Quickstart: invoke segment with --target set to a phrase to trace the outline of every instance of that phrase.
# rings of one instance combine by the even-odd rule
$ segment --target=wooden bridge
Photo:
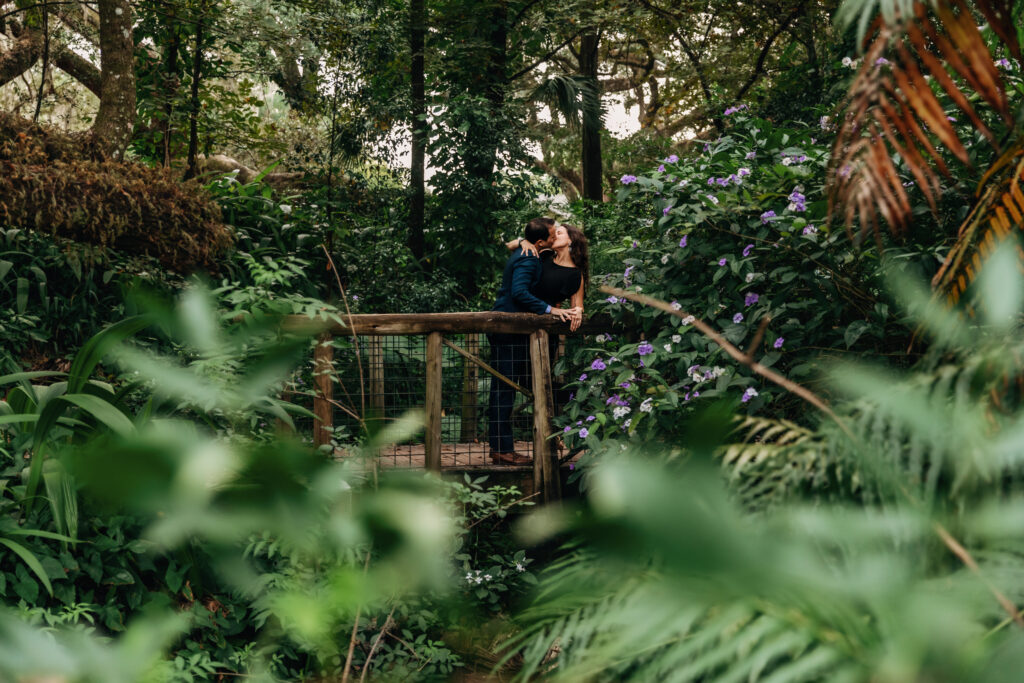
[[[546,502],[561,498],[560,482],[567,462],[560,462],[552,421],[556,410],[551,351],[587,335],[610,331],[610,321],[606,318],[588,320],[575,332],[551,316],[526,313],[472,312],[427,314],[365,314],[346,316],[343,324],[331,324],[321,334],[314,352],[314,389],[313,410],[319,421],[314,426],[314,443],[329,444],[335,429],[346,424],[362,424],[361,418],[390,420],[412,408],[423,408],[427,419],[422,440],[394,445],[378,456],[380,467],[423,468],[441,473],[484,472],[510,475],[529,493],[540,493]],[[486,375],[510,384],[520,396],[520,413],[533,413],[528,425],[516,430],[516,453],[533,455],[531,466],[491,464],[484,426],[486,413],[480,380]],[[494,369],[486,358],[486,334],[523,334],[529,336],[530,387],[521,386]],[[308,326],[310,319],[293,315],[285,324],[295,327]],[[358,380],[358,393],[349,389]]]

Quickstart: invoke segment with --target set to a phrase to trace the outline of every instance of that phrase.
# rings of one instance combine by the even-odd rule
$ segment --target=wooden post
[[[314,352],[314,383],[315,387],[314,408],[314,413],[317,419],[314,425],[314,446],[329,445],[333,426],[333,406],[331,402],[333,398],[333,338],[329,332],[324,332],[318,337]]]
[[[442,337],[440,332],[432,332],[427,335],[426,354],[426,385],[425,408],[426,412],[425,447],[425,465],[427,470],[441,472],[441,418],[442,396]]]
[[[463,375],[461,409],[460,442],[469,443],[476,440],[478,424],[478,404],[477,399],[479,370],[475,363],[463,360]],[[465,336],[466,351],[475,356],[479,356],[480,334],[470,333]]]
[[[379,336],[372,336],[367,338],[367,355],[370,397],[369,403],[372,415],[378,422],[383,423],[385,410],[383,338]]]
[[[547,330],[537,330],[530,335],[530,347],[531,369],[533,381],[534,409],[533,449],[534,455],[534,479],[535,491],[543,491],[543,499],[546,503],[560,500],[560,485],[557,456],[553,442],[548,437],[553,434],[551,419],[554,404],[551,377],[550,355]]]

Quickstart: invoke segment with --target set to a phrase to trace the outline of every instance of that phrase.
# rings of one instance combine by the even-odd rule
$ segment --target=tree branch
[[[789,25],[804,9],[806,4],[806,0],[802,0],[794,9],[791,13],[784,18],[772,33],[766,40],[760,51],[753,70],[747,81],[743,85],[735,95],[735,101],[740,101],[746,93],[754,84],[762,74],[766,60],[775,40],[784,32]]]
[[[101,74],[99,68],[73,51],[65,47],[58,52],[54,59],[54,65],[76,80],[99,98],[101,91]]]
[[[541,64],[547,61],[582,33],[584,29],[580,29],[545,55],[530,65],[512,75],[508,80],[510,83],[528,73]]]

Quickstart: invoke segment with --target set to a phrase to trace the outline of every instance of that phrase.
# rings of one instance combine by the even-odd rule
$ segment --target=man
[[[531,291],[541,279],[541,260],[532,254],[526,254],[517,248],[509,258],[504,268],[501,287],[492,310],[504,312],[530,312],[538,314],[553,314],[566,323],[571,320],[572,311],[550,306],[535,296]],[[516,391],[506,383],[492,376],[490,388],[489,417],[489,436],[490,458],[496,463],[523,464],[531,460],[515,453],[510,419]],[[529,379],[529,336],[520,334],[492,334],[488,336],[491,348],[491,361],[494,369],[517,384],[526,385]],[[549,218],[535,218],[528,222],[524,234],[524,240],[542,248],[546,245],[555,226],[555,221]]]

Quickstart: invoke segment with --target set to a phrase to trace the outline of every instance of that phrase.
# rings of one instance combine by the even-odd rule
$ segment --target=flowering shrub
[[[754,117],[743,107],[730,107],[728,133],[685,158],[669,157],[653,163],[654,171],[624,175],[616,200],[648,214],[636,217],[634,232],[606,250],[621,256],[622,271],[604,276],[601,283],[640,292],[671,303],[673,309],[691,314],[683,320],[611,295],[600,304],[627,329],[641,329],[643,340],[600,335],[569,359],[572,397],[560,426],[566,439],[594,450],[603,442],[629,438],[640,431],[645,438],[669,437],[683,426],[680,420],[700,401],[728,398],[748,412],[799,417],[804,408],[738,363],[692,327],[695,315],[717,329],[732,343],[746,352],[760,326],[764,330],[751,354],[765,367],[775,367],[795,381],[814,381],[821,353],[870,353],[906,347],[907,328],[888,318],[889,305],[881,291],[878,253],[874,246],[855,247],[843,231],[825,228],[827,204],[824,188],[830,143],[827,119],[814,128],[786,129]]]

